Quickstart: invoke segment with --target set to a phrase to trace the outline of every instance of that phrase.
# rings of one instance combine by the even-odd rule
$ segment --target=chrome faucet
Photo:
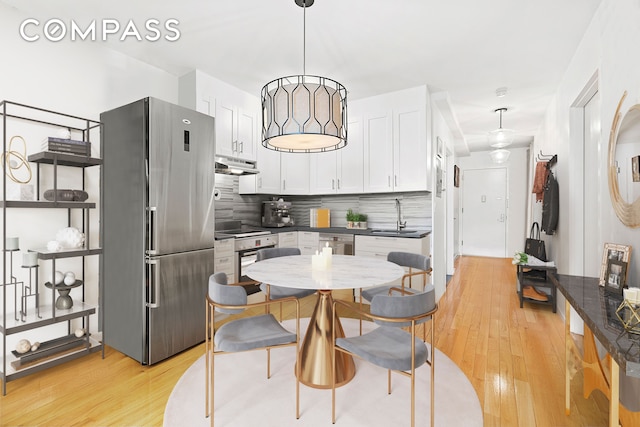
[[[406,221],[402,221],[401,212],[401,205],[399,199],[395,199],[396,204],[397,216],[397,232],[400,232],[400,230],[406,227]]]

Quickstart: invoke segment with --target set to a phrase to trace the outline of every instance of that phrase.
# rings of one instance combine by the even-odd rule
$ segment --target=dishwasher
[[[332,248],[333,254],[340,255],[354,255],[354,236],[351,234],[329,233],[319,233],[319,249],[320,251],[327,245]]]

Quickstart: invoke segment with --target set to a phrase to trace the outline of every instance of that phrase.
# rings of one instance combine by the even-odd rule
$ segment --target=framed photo
[[[640,156],[636,156],[632,157],[632,181],[635,182],[640,182]]]
[[[604,248],[599,282],[600,286],[605,286],[608,279],[607,274],[609,267],[609,261],[620,261],[628,264],[629,260],[630,260],[631,246],[608,243],[605,243]],[[625,276],[626,274],[626,265],[625,267]]]
[[[456,165],[454,165],[454,187],[459,187],[460,173],[459,167]]]
[[[623,261],[619,261],[614,259],[609,259],[605,278],[605,290],[613,293],[617,293],[622,294],[622,290],[626,280],[627,263]]]
[[[440,158],[444,157],[444,144],[440,137],[437,137],[436,153]]]

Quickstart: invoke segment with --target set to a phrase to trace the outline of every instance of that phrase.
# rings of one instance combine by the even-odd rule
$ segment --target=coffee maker
[[[293,218],[290,213],[291,206],[291,202],[286,202],[281,199],[277,200],[265,201],[262,206],[262,227],[281,227],[294,225]]]

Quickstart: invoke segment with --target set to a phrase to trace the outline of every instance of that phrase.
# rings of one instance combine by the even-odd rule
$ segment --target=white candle
[[[33,267],[38,265],[38,253],[36,252],[28,252],[23,254],[23,261],[22,266],[25,267]]]
[[[328,242],[323,249],[323,250],[322,254],[324,263],[324,268],[328,270],[331,269],[332,263],[332,248],[328,246]]]
[[[19,238],[17,237],[7,237],[5,242],[6,250],[18,250],[19,248]]]

